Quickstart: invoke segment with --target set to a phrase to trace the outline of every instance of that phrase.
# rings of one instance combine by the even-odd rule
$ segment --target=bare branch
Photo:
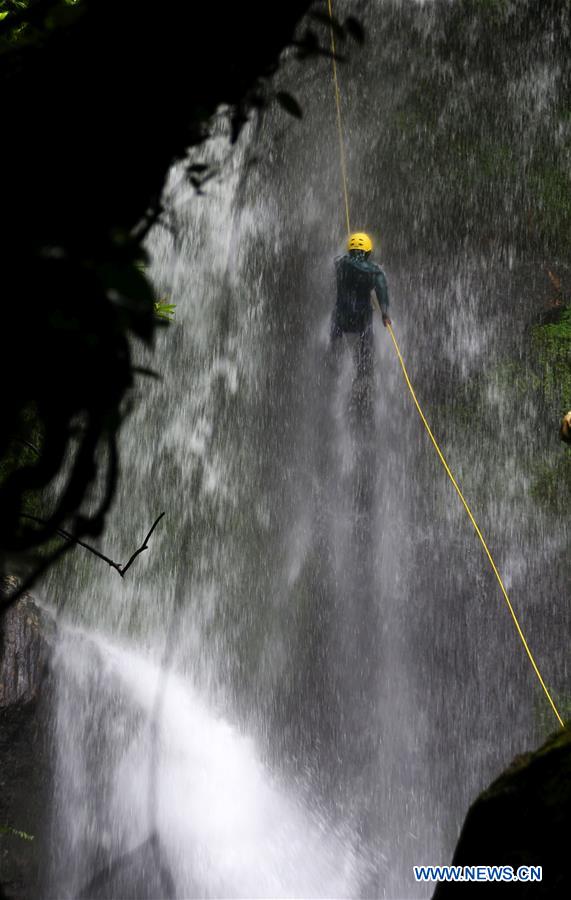
[[[55,533],[62,537],[71,543],[77,544],[83,547],[107,563],[121,574],[121,565],[113,561],[98,550],[72,534],[64,529],[57,527]],[[45,524],[46,520],[36,516],[22,513],[20,517],[37,522],[41,524]]]
[[[164,516],[166,512],[162,512],[153,524],[143,543],[133,554],[125,566],[119,570],[122,577],[123,577],[138,555],[148,548],[148,542],[153,532],[160,521]]]
[[[13,438],[20,443],[26,446],[33,451],[40,457],[40,451],[33,443],[26,439],[19,437]]]
[[[143,543],[132,555],[126,565],[123,565],[114,561],[97,549],[64,529],[60,528],[56,528],[56,533],[70,543],[81,546],[105,562],[117,571],[122,578],[139,554],[148,549],[148,542],[153,532],[166,513],[162,512],[155,521],[145,538]],[[29,514],[21,514],[22,517],[37,522],[41,524],[45,524],[45,520],[39,517]]]

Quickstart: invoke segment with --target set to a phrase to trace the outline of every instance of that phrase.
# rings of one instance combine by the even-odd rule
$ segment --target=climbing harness
[[[488,545],[462,492],[444,456],[419,403],[391,324],[386,324],[409,391],[424,426],[440,460],[472,524],[476,534],[484,550],[501,590],[504,599],[520,639],[536,676],[556,718],[561,727],[565,728],[565,723],[542,676],[522,629]],[[351,233],[349,209],[349,198],[346,159],[345,153],[341,112],[341,100],[336,61],[336,49],[333,23],[332,0],[327,0],[330,25],[332,70],[336,107],[341,176],[348,237]]]

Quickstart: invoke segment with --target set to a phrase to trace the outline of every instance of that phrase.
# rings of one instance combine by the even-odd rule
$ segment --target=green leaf
[[[303,112],[297,100],[290,94],[286,92],[281,91],[276,93],[276,98],[279,104],[291,115],[300,119],[303,117]]]
[[[154,296],[152,288],[143,271],[137,264],[131,265],[111,264],[107,263],[98,268],[98,275],[108,291],[112,290],[122,297],[144,305],[153,302]]]
[[[34,841],[34,836],[29,834],[25,832],[6,825],[0,825],[0,834],[6,834],[18,837],[26,841]]]
[[[160,380],[162,376],[157,372],[149,368],[145,367],[139,367],[135,366],[132,371],[137,374],[138,374]]]
[[[162,319],[166,320],[171,321],[174,316],[174,311],[176,307],[176,304],[168,304],[161,300],[154,302],[154,311],[156,316]]]
[[[328,12],[317,10],[310,13],[309,16],[315,20],[322,23],[333,30],[335,35],[341,40],[345,40],[346,34],[345,29],[341,25],[335,16],[330,17]]]
[[[355,17],[350,16],[345,19],[344,26],[347,33],[358,43],[362,45],[365,41],[365,32],[360,22]]]

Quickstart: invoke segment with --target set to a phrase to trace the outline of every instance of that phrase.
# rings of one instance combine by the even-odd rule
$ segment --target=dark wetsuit
[[[383,315],[388,315],[389,300],[386,278],[383,271],[379,265],[369,261],[366,254],[362,251],[356,250],[335,259],[337,287],[337,298],[331,324],[331,342],[336,345],[344,333],[356,333],[360,336],[358,348],[358,366],[360,373],[368,373],[372,365],[372,343],[373,345],[371,291],[375,291]]]

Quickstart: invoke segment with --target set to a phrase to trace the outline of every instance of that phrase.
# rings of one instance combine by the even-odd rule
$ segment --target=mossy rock
[[[434,900],[441,900],[450,896],[503,896],[507,892],[511,898],[544,898],[565,897],[569,895],[569,878],[567,868],[568,836],[571,829],[571,730],[567,729],[554,734],[538,751],[518,756],[499,778],[478,797],[468,812],[453,858],[453,865],[479,865],[510,866],[515,870],[520,866],[542,866],[542,882],[529,883],[463,883],[440,883],[433,896]]]

